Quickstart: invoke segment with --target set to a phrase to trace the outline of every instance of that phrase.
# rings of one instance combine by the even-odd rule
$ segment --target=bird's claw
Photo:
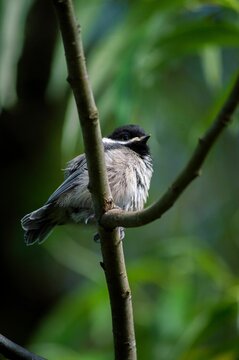
[[[125,236],[125,232],[123,227],[119,227],[119,232],[120,240],[122,241],[123,240]]]
[[[122,227],[117,228],[119,229],[119,236],[121,242],[124,238],[125,236],[124,228]],[[95,233],[93,238],[96,243],[100,243],[100,237],[99,233]]]
[[[94,234],[93,238],[94,242],[99,243],[100,243],[100,237],[99,233],[95,233],[97,234]]]

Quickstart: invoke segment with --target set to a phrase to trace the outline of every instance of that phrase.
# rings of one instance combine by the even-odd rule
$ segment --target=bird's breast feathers
[[[118,149],[113,149],[105,153],[105,157],[108,177],[109,183],[114,201],[116,205],[127,211],[137,210],[142,209],[147,198],[152,174],[152,166],[150,157],[143,159],[131,150],[125,147]]]
[[[110,151],[105,151],[105,159],[109,183],[113,199],[116,205],[124,210],[129,211],[139,210],[142,209],[147,198],[152,174],[152,162],[150,156],[141,157],[133,151],[126,147],[121,146],[118,148],[111,148]],[[78,175],[74,182],[74,188],[60,196],[58,202],[59,206],[83,209],[90,209],[93,213],[93,209],[91,197],[88,187],[89,179],[88,172],[85,161],[79,160],[79,166],[76,166],[77,161],[74,161],[74,171],[77,171]]]

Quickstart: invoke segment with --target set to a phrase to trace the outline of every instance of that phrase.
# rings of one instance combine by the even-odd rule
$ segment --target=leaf
[[[212,90],[216,90],[222,86],[222,68],[223,70],[222,61],[222,57],[221,50],[217,47],[207,47],[202,51],[201,56],[201,58],[204,75],[205,79]]]
[[[23,38],[26,15],[33,0],[20,0],[16,2],[13,0],[4,0],[1,5],[1,10],[0,17],[1,15],[0,48],[0,107],[9,107],[15,103],[16,99],[16,87],[17,65],[22,47],[24,38]]]
[[[173,60],[176,58],[191,54],[196,54],[203,49],[208,48],[209,45],[225,47],[238,47],[239,45],[238,41],[239,31],[239,27],[233,24],[224,22],[215,23],[211,23],[208,21],[203,20],[203,21],[185,23],[184,25],[177,26],[166,34],[159,37],[158,41],[154,45],[154,47],[159,49],[159,60],[158,65],[165,65],[167,61]]]

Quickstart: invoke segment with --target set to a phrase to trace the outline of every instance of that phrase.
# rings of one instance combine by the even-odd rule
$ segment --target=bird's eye
[[[122,134],[121,138],[124,142],[125,141],[129,140],[129,134],[125,133],[126,134]]]

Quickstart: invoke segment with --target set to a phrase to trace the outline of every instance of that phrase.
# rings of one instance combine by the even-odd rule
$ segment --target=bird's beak
[[[152,135],[146,135],[141,137],[140,138],[140,142],[144,143],[145,145],[149,139],[151,136]]]

